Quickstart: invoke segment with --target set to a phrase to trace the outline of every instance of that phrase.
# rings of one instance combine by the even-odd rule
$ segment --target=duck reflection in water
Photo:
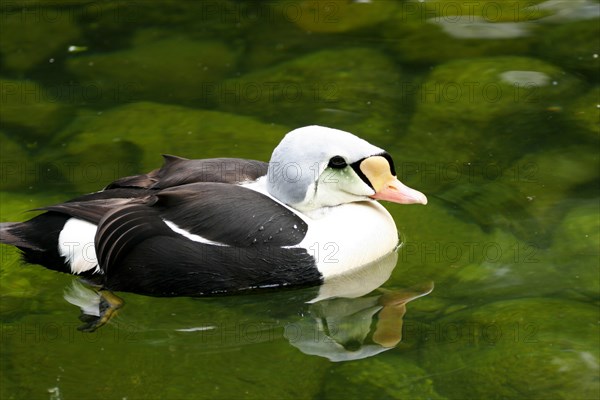
[[[402,340],[403,317],[406,312],[406,304],[410,301],[426,295],[432,291],[434,284],[430,282],[425,284],[401,290],[380,290],[376,293],[358,298],[339,298],[326,300],[313,304],[309,308],[309,314],[297,323],[294,329],[286,328],[286,336],[291,344],[306,354],[322,356],[334,362],[355,360],[370,357],[393,348]]]
[[[433,281],[403,289],[386,289],[380,288],[389,278],[397,262],[398,254],[394,251],[378,261],[364,266],[338,280],[333,280],[317,288],[216,299],[224,302],[224,306],[239,311],[247,318],[255,318],[263,323],[266,318],[271,318],[278,331],[290,344],[306,354],[324,357],[334,362],[353,360],[370,357],[393,348],[401,341],[403,317],[407,310],[407,303],[430,293],[433,289]],[[64,299],[81,309],[82,331],[91,332],[110,322],[124,303],[115,293],[104,290],[100,291],[75,280],[65,291]],[[197,316],[191,315],[182,325],[168,327],[178,334],[197,334],[203,343],[210,346],[206,341],[207,330],[215,337],[220,337],[214,330],[223,329],[227,322],[220,321],[218,316],[211,323],[195,326],[198,321]],[[273,340],[274,335],[264,335]],[[267,316],[263,310],[268,310]]]
[[[389,277],[397,262],[397,252],[393,252],[377,262],[369,264],[353,275],[351,280],[346,277],[322,286],[319,295],[308,307],[308,311],[300,321],[286,328],[286,336],[291,344],[306,354],[322,356],[334,362],[347,361],[370,357],[393,348],[401,341],[403,317],[406,312],[406,303],[430,293],[433,289],[433,281],[408,288],[396,290],[378,289]]]

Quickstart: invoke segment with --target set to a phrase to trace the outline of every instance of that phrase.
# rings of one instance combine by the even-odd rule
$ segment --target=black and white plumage
[[[22,223],[0,223],[0,242],[20,247],[27,262],[40,264],[55,270],[81,275],[99,282],[106,289],[158,296],[197,296],[238,292],[252,289],[316,285],[345,275],[390,253],[397,246],[398,238],[395,224],[389,213],[375,200],[385,200],[406,204],[427,202],[425,195],[403,185],[396,179],[392,159],[385,151],[347,132],[318,126],[307,126],[288,133],[274,151],[269,163],[251,160],[225,158],[197,160],[166,156],[164,167],[146,174],[122,178],[110,184],[102,191],[82,196],[68,202],[43,208],[46,212]]]

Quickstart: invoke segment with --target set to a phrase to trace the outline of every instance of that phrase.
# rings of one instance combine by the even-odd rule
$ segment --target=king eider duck
[[[393,252],[398,244],[398,234],[393,218],[377,200],[385,200],[401,204],[428,203],[425,195],[404,185],[397,179],[392,158],[383,150],[348,132],[319,126],[307,126],[289,132],[275,149],[269,162],[230,158],[192,160],[173,156],[164,156],[165,162],[161,168],[146,174],[118,179],[99,192],[84,195],[64,203],[42,208],[45,212],[25,222],[0,224],[0,242],[15,246],[21,250],[25,261],[56,270],[81,276],[107,290],[132,292],[152,296],[199,296],[234,293],[254,289],[320,285],[330,279],[338,279]]]

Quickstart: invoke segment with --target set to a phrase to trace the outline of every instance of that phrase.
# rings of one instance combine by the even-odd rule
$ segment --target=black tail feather
[[[37,251],[43,251],[43,249],[37,246],[23,237],[18,235],[16,232],[23,231],[23,227],[21,225],[25,223],[11,222],[6,222],[4,223],[0,223],[0,243],[11,245],[18,247],[22,249],[27,249]]]
[[[58,253],[58,237],[65,223],[71,216],[54,212],[47,212],[33,218],[28,221],[18,223],[8,222],[0,224],[0,243],[12,245],[20,249],[23,254],[23,260],[28,263],[39,264],[47,268],[68,273],[69,269],[65,262],[64,258]]]

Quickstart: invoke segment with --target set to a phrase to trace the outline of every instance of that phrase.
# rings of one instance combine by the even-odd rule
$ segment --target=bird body
[[[399,203],[427,203],[424,195],[403,185],[396,179],[392,159],[386,152],[349,133],[319,126],[308,126],[288,133],[274,151],[269,163],[251,160],[228,158],[192,160],[166,155],[164,167],[145,174],[118,179],[99,192],[88,194],[64,203],[42,208],[46,212],[25,222],[0,224],[0,242],[16,246],[22,250],[25,261],[43,265],[51,269],[83,276],[99,283],[103,288],[159,296],[197,296],[221,294],[257,289],[319,285],[331,279],[337,279],[385,256],[396,249],[398,238],[394,219],[377,200],[387,200]]]

